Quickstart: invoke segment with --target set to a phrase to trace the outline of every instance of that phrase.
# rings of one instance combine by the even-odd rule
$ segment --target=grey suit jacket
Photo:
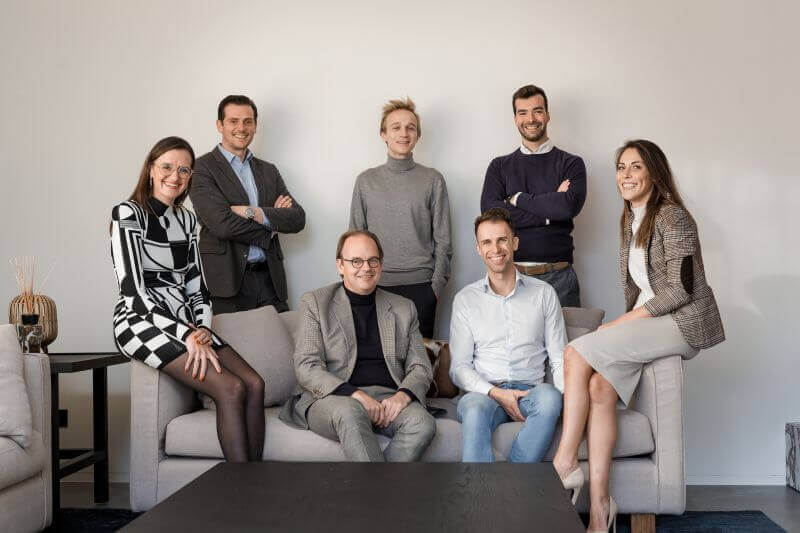
[[[219,297],[230,297],[236,295],[240,289],[246,266],[249,246],[254,245],[265,250],[267,264],[277,296],[282,300],[287,300],[287,286],[279,237],[263,225],[236,215],[229,209],[233,205],[249,205],[250,201],[239,179],[217,147],[196,160],[189,194],[196,213],[201,223],[199,245],[206,283],[212,296]],[[305,212],[293,196],[292,208],[273,208],[274,203],[279,195],[290,195],[275,165],[266,161],[253,157],[250,163],[258,193],[259,205],[269,220],[272,229],[279,233],[297,233],[305,227]]]
[[[301,393],[289,399],[281,412],[280,419],[307,429],[306,413],[309,407],[316,401],[329,395],[338,387],[349,380],[355,367],[357,352],[355,328],[350,303],[341,282],[305,293],[301,299],[300,310],[300,322],[294,355],[295,370]],[[376,299],[376,311],[382,347],[389,372],[399,388],[409,389],[423,405],[432,379],[432,368],[422,342],[415,305],[410,300],[377,288]]]
[[[661,206],[656,216],[653,233],[645,250],[645,262],[647,266],[648,279],[655,296],[643,304],[652,316],[662,316],[670,312],[688,344],[695,348],[707,348],[724,341],[725,335],[720,315],[713,293],[706,280],[696,224],[687,211],[677,205],[669,203]],[[627,312],[632,309],[639,295],[639,289],[630,276],[628,268],[629,252],[632,239],[632,212],[626,208],[625,223],[620,252],[620,271],[625,294]]]

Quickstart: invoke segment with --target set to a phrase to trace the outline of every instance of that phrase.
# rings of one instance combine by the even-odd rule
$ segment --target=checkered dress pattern
[[[120,352],[156,368],[160,368],[187,351],[185,341],[196,326],[210,329],[212,314],[197,246],[197,219],[193,213],[182,207],[167,206],[151,198],[152,214],[134,201],[126,201],[114,207],[112,213],[111,252],[120,292],[114,313],[114,336]],[[213,348],[218,349],[225,345],[224,341],[212,333]]]

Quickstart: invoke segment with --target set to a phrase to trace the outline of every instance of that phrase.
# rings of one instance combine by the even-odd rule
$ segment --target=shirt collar
[[[229,163],[233,163],[234,159],[238,159],[238,156],[230,152],[223,148],[222,143],[218,144],[218,148],[220,152],[225,158]],[[253,153],[248,149],[246,149],[246,154],[244,160],[241,162],[244,164],[249,163],[253,157]]]
[[[521,145],[520,150],[523,154],[528,155],[539,155],[547,153],[551,151],[554,147],[552,140],[548,138],[545,142],[540,145],[534,152],[528,148],[523,144]]]
[[[515,267],[515,290],[510,293],[507,297],[513,296],[516,291],[516,287],[521,286],[519,285],[525,286],[526,284],[525,277],[521,275],[519,271]],[[487,273],[482,280],[481,287],[485,293],[500,296],[491,289],[489,282],[488,273]]]

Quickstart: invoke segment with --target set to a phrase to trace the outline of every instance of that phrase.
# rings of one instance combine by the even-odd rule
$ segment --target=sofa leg
[[[631,529],[632,533],[655,533],[656,530],[655,525],[655,514],[631,514]]]

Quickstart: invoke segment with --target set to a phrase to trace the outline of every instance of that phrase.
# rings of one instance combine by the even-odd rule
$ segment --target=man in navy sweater
[[[511,97],[515,123],[521,136],[521,147],[510,154],[494,158],[487,169],[481,197],[481,213],[496,206],[506,209],[510,212],[519,236],[519,247],[515,255],[515,264],[519,271],[547,282],[555,288],[562,307],[580,306],[580,291],[577,276],[572,266],[574,248],[571,233],[574,227],[572,219],[579,214],[586,198],[586,168],[581,158],[555,147],[547,134],[547,125],[550,120],[547,97],[542,89],[534,85],[526,85],[517,90]]]

